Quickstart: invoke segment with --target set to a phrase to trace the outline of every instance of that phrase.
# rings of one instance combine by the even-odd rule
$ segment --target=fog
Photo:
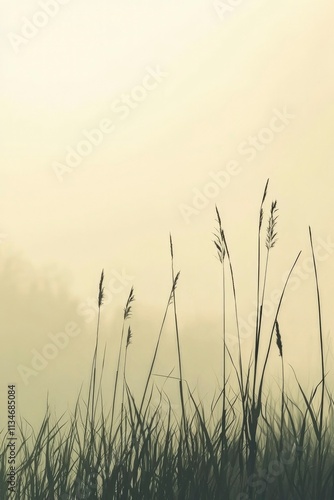
[[[320,381],[320,357],[316,294],[308,230],[312,226],[320,282],[327,365],[333,360],[333,332],[334,234],[330,215],[333,210],[333,155],[331,129],[334,113],[332,95],[334,70],[331,47],[333,4],[325,1],[245,1],[224,11],[222,3],[201,0],[182,2],[146,1],[134,6],[130,1],[99,2],[98,7],[88,2],[34,2],[29,0],[8,6],[0,2],[4,25],[1,46],[1,124],[2,152],[0,193],[1,317],[2,345],[1,354],[2,406],[7,383],[17,383],[19,414],[36,422],[44,412],[47,398],[57,415],[73,407],[83,382],[86,389],[95,342],[97,293],[101,270],[105,271],[106,298],[101,311],[100,361],[107,345],[104,384],[106,404],[112,390],[125,302],[133,285],[135,293],[132,318],[133,340],[128,353],[128,381],[135,394],[142,392],[172,284],[168,233],[173,235],[175,269],[181,272],[176,294],[185,378],[203,401],[210,401],[220,388],[222,339],[222,272],[212,240],[216,224],[215,204],[220,210],[235,272],[245,364],[252,352],[256,287],[257,229],[259,208],[266,180],[270,179],[265,209],[264,230],[267,225],[271,200],[278,200],[278,240],[270,256],[264,325],[268,341],[278,295],[299,250],[303,250],[287,290],[279,317],[289,386],[292,392],[296,386],[290,363],[309,391]],[[173,314],[170,309],[154,372],[158,375],[178,376]],[[231,287],[228,283],[227,334],[232,356],[238,355]],[[280,383],[280,360],[274,344],[266,377],[268,392]],[[177,406],[176,380],[155,377],[158,387],[164,387]],[[41,358],[44,349],[52,359]]]

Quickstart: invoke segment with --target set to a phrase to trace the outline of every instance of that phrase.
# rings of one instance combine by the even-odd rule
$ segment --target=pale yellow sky
[[[102,0],[96,5],[84,0],[54,1],[48,11],[43,0],[6,3],[1,0],[2,35],[1,42],[1,140],[0,231],[2,235],[1,254],[4,261],[17,252],[27,264],[14,265],[13,280],[37,281],[48,267],[47,279],[55,284],[59,273],[65,276],[65,285],[53,314],[51,294],[47,306],[49,322],[32,318],[28,310],[12,312],[20,316],[23,323],[15,327],[15,358],[21,363],[28,363],[31,350],[47,343],[47,329],[57,328],[78,316],[70,293],[81,303],[94,294],[102,266],[110,276],[122,272],[130,278],[113,303],[121,307],[133,283],[138,297],[138,323],[153,325],[151,333],[143,332],[147,341],[153,340],[170,285],[168,234],[173,231],[178,266],[182,271],[179,294],[190,379],[196,380],[195,362],[204,350],[202,380],[210,379],[213,370],[207,359],[219,346],[219,272],[211,240],[215,203],[221,209],[232,253],[245,318],[253,309],[255,286],[256,225],[258,206],[266,179],[270,177],[270,198],[277,198],[280,206],[279,239],[273,260],[271,289],[275,289],[300,248],[309,257],[307,226],[311,224],[319,246],[334,241],[332,187],[333,183],[331,131],[334,115],[332,92],[334,72],[332,52],[334,5],[328,0],[243,1],[220,19],[212,1],[144,1],[139,3]],[[310,340],[304,353],[311,352],[313,331],[305,332],[305,325],[316,325],[311,305],[304,319],[305,303],[314,303],[312,274],[307,272],[284,314],[292,353],[304,335]],[[319,265],[323,288],[326,334],[334,327],[331,315],[334,272],[334,257],[329,243],[326,258]],[[69,347],[49,368],[21,390],[27,398],[57,381],[55,374],[67,359],[69,372],[73,353]],[[10,311],[9,301],[15,301],[15,288],[1,300]],[[16,364],[8,364],[5,369],[15,377]],[[75,375],[78,384],[87,374],[84,369]],[[208,329],[212,344],[203,339],[203,330]],[[302,372],[303,360],[290,358]],[[81,347],[89,360],[90,344]],[[132,347],[135,355],[141,348],[136,342]],[[9,331],[13,330],[10,317],[6,317]]]

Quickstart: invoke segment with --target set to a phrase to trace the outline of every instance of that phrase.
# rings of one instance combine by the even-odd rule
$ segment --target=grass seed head
[[[215,239],[213,241],[216,248],[218,254],[218,258],[221,263],[224,261],[226,253],[226,249],[225,236],[224,231],[222,227],[221,219],[217,206],[216,207],[216,212],[218,225],[218,229],[217,230],[214,234]]]
[[[135,300],[134,291],[133,287],[132,287],[129,294],[124,311],[124,320],[129,318],[131,315],[132,307],[131,305],[134,300]]]
[[[171,257],[172,261],[174,257],[173,244],[172,240],[172,236],[170,233],[170,249]]]
[[[130,325],[128,328],[127,339],[126,344],[126,348],[129,348],[127,347],[131,344],[132,336],[133,336],[132,331]]]
[[[98,304],[99,309],[103,303],[104,293],[104,289],[103,285],[104,279],[104,270],[102,270],[101,276],[99,284]]]
[[[277,201],[273,201],[271,206],[270,215],[268,224],[266,242],[266,246],[268,250],[274,247],[275,244],[277,240],[277,232],[275,232],[278,215],[276,215],[277,211],[278,211],[277,206]]]
[[[267,191],[269,182],[269,179],[267,179],[267,180],[264,191],[263,196],[261,203],[260,213],[259,222],[259,230],[261,230],[263,220],[263,216],[264,212],[263,209],[263,205],[265,201],[267,195]]]
[[[282,350],[283,346],[282,345],[282,341],[279,326],[278,321],[275,322],[276,338],[276,343],[279,350],[279,354],[282,358],[283,351]]]

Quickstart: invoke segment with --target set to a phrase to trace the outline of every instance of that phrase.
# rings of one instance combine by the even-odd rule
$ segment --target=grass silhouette
[[[319,283],[311,229],[309,233],[319,325],[319,354],[321,376],[308,396],[295,375],[301,403],[291,397],[285,388],[284,334],[280,328],[279,315],[289,280],[300,254],[294,260],[282,289],[270,330],[264,336],[263,312],[271,255],[277,239],[277,201],[270,205],[267,229],[263,230],[268,184],[267,180],[260,206],[257,241],[256,325],[254,331],[254,347],[249,359],[245,361],[240,338],[238,301],[231,256],[221,217],[217,207],[214,241],[221,267],[222,291],[222,377],[220,393],[209,409],[197,400],[183,377],[182,352],[182,333],[179,328],[176,295],[180,274],[174,271],[175,258],[173,242],[170,235],[171,271],[171,287],[142,394],[138,401],[133,395],[126,378],[127,354],[132,337],[130,322],[135,296],[131,287],[124,311],[111,405],[107,412],[102,387],[102,380],[105,375],[105,354],[99,348],[100,319],[104,295],[104,274],[102,270],[98,291],[98,318],[87,401],[79,394],[73,412],[55,420],[48,407],[38,433],[24,420],[17,424],[18,447],[16,492],[9,495],[7,489],[7,442],[4,430],[0,456],[0,498],[20,500],[110,500],[242,500],[271,499],[329,500],[334,498],[334,451],[332,443],[334,399],[327,386]],[[177,349],[178,377],[169,377],[179,384],[180,412],[175,412],[166,394],[160,391],[160,404],[152,404],[154,391],[153,373],[168,313],[173,314]],[[275,401],[263,391],[271,349],[276,348],[281,360],[281,374],[280,401]],[[230,279],[235,316],[238,354],[234,360],[226,341],[226,297],[228,280]],[[229,391],[230,378],[227,369],[228,362],[237,380],[237,390]],[[167,410],[163,410],[162,402],[167,400]],[[117,392],[121,403],[117,408]]]

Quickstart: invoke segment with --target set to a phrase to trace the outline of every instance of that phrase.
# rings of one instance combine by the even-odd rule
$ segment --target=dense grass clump
[[[7,485],[7,437],[4,430],[0,458],[0,499],[31,500],[110,500],[240,500],[271,499],[329,500],[334,498],[334,447],[332,443],[334,400],[327,386],[319,283],[311,229],[309,233],[311,255],[313,259],[315,298],[317,302],[319,329],[319,358],[321,373],[311,393],[307,395],[296,376],[296,386],[299,392],[298,402],[288,393],[285,384],[284,339],[280,327],[280,313],[287,285],[300,254],[294,260],[281,292],[270,330],[264,336],[263,311],[271,256],[277,240],[277,201],[272,202],[269,210],[267,229],[262,228],[268,187],[267,181],[260,206],[257,233],[256,325],[253,338],[254,346],[250,358],[245,360],[240,337],[238,302],[233,265],[220,214],[216,208],[216,228],[214,242],[221,270],[222,289],[222,377],[220,392],[209,409],[196,399],[183,376],[181,333],[179,329],[177,307],[177,291],[180,273],[175,273],[173,240],[170,236],[171,272],[171,286],[141,398],[135,398],[127,382],[127,355],[132,339],[130,322],[135,296],[131,288],[124,310],[111,404],[106,406],[102,392],[102,381],[105,374],[105,353],[99,351],[100,318],[104,297],[104,271],[101,275],[98,290],[98,321],[87,398],[79,394],[73,413],[56,420],[47,407],[44,419],[37,432],[26,423],[17,423],[17,480],[15,492],[9,495]],[[178,372],[176,376],[180,401],[180,412],[175,412],[165,392],[159,391],[160,403],[152,404],[157,391],[152,379],[166,319],[170,310],[173,316],[176,340]],[[264,393],[264,387],[270,352],[274,347],[281,360],[281,384],[279,398],[275,400]],[[226,310],[228,281],[231,286],[234,307],[238,355],[232,356],[226,340]],[[231,373],[237,381],[237,389],[230,387]]]

